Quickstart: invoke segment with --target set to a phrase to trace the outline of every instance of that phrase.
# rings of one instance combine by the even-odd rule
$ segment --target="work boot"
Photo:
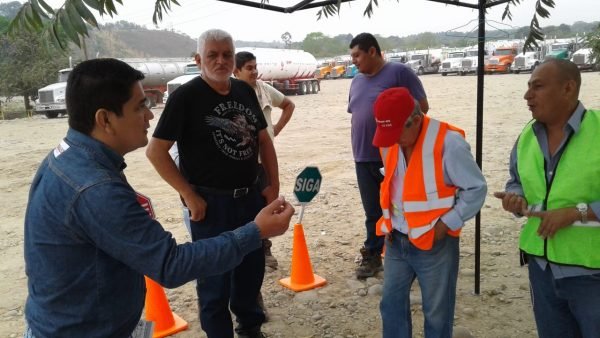
[[[356,275],[357,279],[364,279],[375,276],[378,272],[383,270],[381,255],[372,253],[367,249],[363,247],[360,251],[362,258],[359,263],[359,265],[356,269]]]
[[[263,248],[265,256],[265,265],[268,267],[272,268],[273,270],[277,270],[278,268],[278,262],[274,256],[273,256],[271,251],[272,243],[269,239],[264,239],[263,242]]]

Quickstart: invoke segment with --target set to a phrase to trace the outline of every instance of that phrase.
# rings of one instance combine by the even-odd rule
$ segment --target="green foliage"
[[[346,35],[342,35],[340,39],[332,38],[327,36],[320,32],[314,32],[308,34],[305,38],[302,43],[302,49],[309,52],[318,58],[323,57],[339,55],[344,54],[348,54],[348,46],[350,42],[346,43]]]
[[[3,17],[10,19],[14,18],[22,5],[19,1],[12,1],[10,2],[4,3],[0,3],[0,16]]]
[[[61,50],[41,47],[43,44],[42,37],[36,34],[27,32],[20,32],[19,34],[11,36],[4,34],[0,34],[0,75],[0,96],[23,96],[26,107],[28,110],[29,98],[37,96],[37,89],[56,81],[57,71],[68,66],[68,60]]]
[[[81,48],[81,38],[89,36],[89,28],[99,28],[93,12],[112,17],[117,14],[115,3],[123,4],[122,0],[66,0],[60,8],[54,9],[44,0],[30,0],[22,5],[9,27],[9,34],[13,35],[24,30],[37,33],[47,38],[54,44],[64,50],[68,49],[68,43],[72,42]],[[153,20],[155,24],[162,20],[164,13],[170,11],[172,4],[179,5],[178,0],[156,0]]]
[[[589,34],[586,35],[585,40],[586,43],[588,47],[592,49],[592,59],[595,64],[600,65],[600,25],[599,23],[595,30]]]

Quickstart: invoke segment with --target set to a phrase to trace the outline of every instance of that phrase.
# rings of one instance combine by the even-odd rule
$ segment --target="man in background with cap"
[[[376,126],[373,116],[373,104],[378,95],[385,89],[395,87],[406,87],[419,102],[423,113],[427,113],[429,108],[427,98],[421,82],[412,69],[400,63],[386,62],[382,55],[381,49],[375,37],[369,33],[362,33],[354,37],[349,45],[353,64],[357,67],[360,72],[353,80],[349,92],[348,113],[352,114],[351,121],[351,141],[358,186],[365,215],[366,238],[360,251],[361,255],[360,263],[356,270],[356,278],[363,279],[374,276],[382,267],[381,255],[384,243],[383,238],[376,236],[375,224],[382,214],[381,209],[378,204],[380,184],[383,178],[379,170],[382,166],[381,158],[377,149],[371,145]]]
[[[372,144],[379,148],[384,165],[384,179],[381,185],[380,200],[383,215],[376,226],[377,233],[386,235],[385,265],[383,294],[380,307],[383,323],[383,338],[412,337],[410,302],[410,290],[414,279],[418,278],[422,296],[426,338],[452,338],[459,255],[459,235],[464,223],[478,212],[483,205],[487,191],[486,182],[470,151],[470,147],[464,138],[464,131],[451,125],[428,117],[423,114],[419,104],[406,88],[390,88],[380,94],[374,104],[374,113],[377,127]]]

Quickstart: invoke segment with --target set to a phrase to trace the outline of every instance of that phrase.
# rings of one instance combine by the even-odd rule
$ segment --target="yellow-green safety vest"
[[[551,210],[568,207],[573,207],[580,202],[589,203],[600,200],[600,111],[586,110],[579,131],[571,136],[555,170],[552,184],[547,184],[544,157],[532,127],[533,121],[529,123],[521,133],[517,146],[517,168],[524,194],[530,209],[539,210]],[[545,240],[538,235],[537,231],[541,221],[540,217],[530,217],[521,232],[519,243],[520,249],[529,254],[545,258],[550,262],[596,269],[600,268],[600,223],[596,222],[581,223],[577,222],[556,232],[554,236]]]

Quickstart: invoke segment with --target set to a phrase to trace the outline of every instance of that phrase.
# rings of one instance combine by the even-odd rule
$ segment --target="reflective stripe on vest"
[[[517,169],[525,197],[531,210],[543,211],[545,203],[547,210],[566,208],[574,208],[578,202],[590,203],[600,200],[600,152],[597,147],[600,142],[600,111],[589,110],[584,114],[579,131],[572,135],[564,150],[557,166],[554,170],[554,178],[548,192],[544,157],[531,123],[526,126],[520,136],[517,145]],[[543,239],[536,233],[542,220],[538,217],[529,217],[520,234],[519,248],[530,255],[545,257],[548,261],[560,264],[600,269],[600,231],[598,222],[575,223],[559,230],[551,238]]]
[[[423,250],[429,250],[433,246],[434,234],[432,230],[440,216],[447,212],[454,204],[456,187],[446,185],[444,181],[442,157],[443,144],[448,129],[458,132],[464,137],[464,131],[447,124],[424,116],[422,128],[414,147],[404,178],[404,188],[402,194],[402,206],[409,230],[409,239],[415,246]],[[400,148],[397,144],[391,147],[379,149],[385,162],[385,176],[381,186],[380,201],[384,215],[377,224],[377,232],[391,231],[392,227],[389,211],[391,204],[391,196],[390,187],[397,167]],[[455,237],[459,235],[460,230],[455,231],[449,230],[448,234]]]

